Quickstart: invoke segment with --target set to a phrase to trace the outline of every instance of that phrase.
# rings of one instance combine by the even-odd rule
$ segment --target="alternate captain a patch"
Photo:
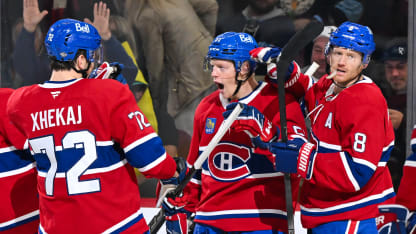
[[[206,119],[205,130],[206,134],[210,134],[214,133],[216,122],[216,118],[208,118]]]

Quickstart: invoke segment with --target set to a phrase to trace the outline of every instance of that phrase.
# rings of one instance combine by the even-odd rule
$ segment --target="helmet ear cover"
[[[375,51],[375,45],[372,32],[369,27],[354,23],[349,22],[345,22],[336,29],[331,35],[329,41],[326,46],[325,51],[325,55],[328,55],[335,45],[336,46],[341,47],[359,52],[363,55],[362,64],[369,64],[371,54]]]

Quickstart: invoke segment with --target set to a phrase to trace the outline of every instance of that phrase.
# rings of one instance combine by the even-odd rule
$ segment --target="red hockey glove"
[[[277,62],[281,53],[281,48],[277,47],[260,47],[253,49],[249,52],[252,59],[257,62],[260,63],[264,63],[268,64],[272,63],[273,60],[276,60],[273,62]]]
[[[93,70],[89,77],[91,78],[98,79],[114,79],[122,83],[122,84],[126,84],[127,82],[123,75],[122,76],[121,72],[124,67],[124,65],[116,62],[110,64],[107,62],[105,62],[101,64],[101,66]]]
[[[316,150],[315,152],[316,146],[310,143],[306,143],[301,146],[301,147],[299,151],[299,155],[297,161],[297,173],[303,178],[310,179],[312,176],[312,172],[314,161],[316,154]]]
[[[277,138],[278,138],[280,131],[277,126],[276,126],[270,121],[259,111],[254,107],[243,104],[243,109],[237,118],[230,127],[237,131],[243,131],[247,133],[252,139],[258,137],[259,137],[261,141],[266,142],[270,142]],[[226,110],[223,114],[224,118],[228,117],[234,109],[238,103],[235,102],[227,105]]]
[[[171,190],[175,189],[176,186],[180,184],[185,177],[187,170],[186,161],[181,157],[174,157],[177,166],[176,170],[180,176],[176,177],[173,177],[169,179],[161,179],[157,189],[157,195],[159,198],[157,203],[159,204],[161,200],[163,200],[162,205],[165,212],[165,216],[167,233],[188,233],[188,220],[191,216],[192,213],[184,209],[185,206],[188,202],[187,196],[184,195],[180,197],[171,198],[167,193]]]
[[[165,212],[166,228],[167,233],[180,233],[187,234],[189,227],[193,217],[192,213],[184,209],[184,206],[187,204],[186,199],[178,197],[174,199],[170,198],[165,198],[162,204]]]
[[[298,79],[300,74],[300,70],[299,67],[296,62],[292,62],[289,66],[287,72],[285,76],[285,88],[287,88],[293,85]],[[269,63],[271,64],[267,64],[267,70],[266,81],[276,84],[277,84],[277,68],[275,63]]]
[[[161,179],[156,188],[156,197],[158,197],[157,204],[157,206],[160,206],[163,200],[168,193],[176,188],[185,177],[186,174],[188,169],[186,165],[186,162],[184,158],[180,157],[173,157],[176,163],[176,171],[179,175],[178,177],[174,177],[167,179]]]

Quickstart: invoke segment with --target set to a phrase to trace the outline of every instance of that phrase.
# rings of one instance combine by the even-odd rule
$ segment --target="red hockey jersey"
[[[24,144],[26,140],[22,134],[12,125],[6,113],[6,104],[9,97],[13,91],[12,89],[1,88],[0,91],[0,186],[1,190],[0,195],[0,232],[5,234],[20,233],[36,233],[38,228],[39,220],[39,204],[38,200],[35,164],[28,151],[23,151]]]
[[[187,208],[195,206],[196,210],[195,222],[209,225],[227,231],[279,230],[287,232],[286,210],[283,174],[275,171],[272,164],[266,155],[259,153],[252,145],[250,137],[243,132],[235,132],[230,130],[225,135],[202,166],[201,172],[194,177],[185,189],[185,193],[198,194],[192,198],[193,204],[188,204]],[[218,90],[203,99],[196,111],[194,119],[194,130],[187,162],[192,165],[210,142],[224,119],[222,114],[229,102],[221,96]],[[280,126],[279,103],[278,105],[277,89],[266,83],[261,83],[252,93],[237,101],[255,107],[277,126]],[[290,139],[297,137],[305,139],[305,123],[300,107],[292,95],[286,94],[287,110],[287,123],[288,135]],[[296,201],[299,181],[297,177],[292,177],[292,183],[293,201]]]
[[[413,153],[406,160],[403,169],[403,174],[399,188],[397,196],[397,203],[402,205],[408,208],[412,212],[416,211],[416,201],[415,197],[416,191],[416,125],[415,125],[412,133],[411,142],[411,146]]]
[[[20,88],[13,93],[8,102],[8,114],[13,122],[29,140],[29,146],[36,161],[38,174],[38,189],[40,197],[40,233],[108,233],[126,231],[130,233],[142,233],[148,230],[140,206],[138,185],[132,165],[147,177],[170,178],[175,173],[176,165],[171,157],[166,154],[161,141],[137,106],[134,98],[128,87],[114,80],[75,79],[58,83],[49,81],[43,84]]]
[[[394,141],[394,133],[388,113],[386,102],[379,89],[368,76],[349,87],[344,89],[337,95],[333,94],[334,84],[324,76],[317,83],[313,84],[312,79],[298,72],[296,67],[288,84],[297,79],[299,80],[287,90],[297,97],[304,97],[306,105],[310,114],[313,142],[317,148],[303,186],[301,196],[301,217],[302,225],[307,228],[312,228],[324,223],[345,219],[362,220],[378,216],[378,204],[392,198],[389,202],[394,202],[395,193],[393,189],[389,171],[386,166]]]

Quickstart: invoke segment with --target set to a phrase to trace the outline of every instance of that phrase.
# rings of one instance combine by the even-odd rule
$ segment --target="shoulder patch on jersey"
[[[216,122],[216,118],[208,118],[206,119],[205,130],[206,134],[210,134],[214,133]]]

